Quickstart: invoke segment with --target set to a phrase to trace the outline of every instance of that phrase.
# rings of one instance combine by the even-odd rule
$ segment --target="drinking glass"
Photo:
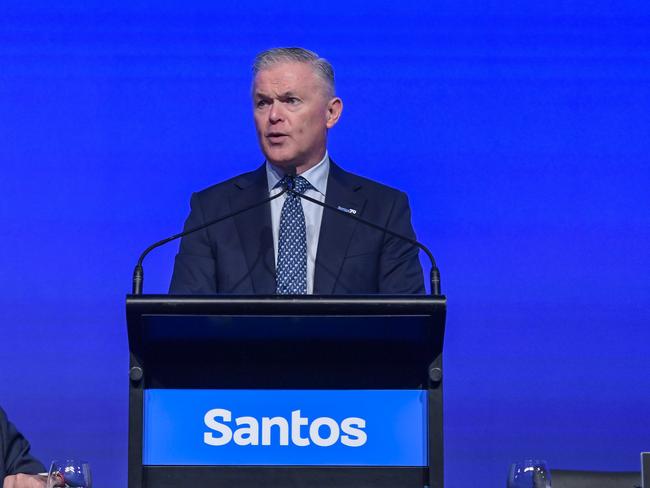
[[[70,488],[92,488],[91,474],[89,465],[86,461],[72,460],[54,460],[48,473],[47,488],[65,487]]]
[[[512,464],[509,474],[507,488],[551,488],[551,479],[550,472],[545,461],[541,460],[525,460],[522,462]]]

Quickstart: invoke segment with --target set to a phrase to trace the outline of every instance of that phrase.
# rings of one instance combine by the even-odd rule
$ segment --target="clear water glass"
[[[542,460],[524,460],[523,462],[511,464],[507,487],[510,488],[551,488],[551,475],[546,462]]]
[[[92,488],[91,472],[89,463],[84,461],[72,460],[54,460],[51,465],[48,473],[47,488],[56,488],[60,487],[73,488]]]

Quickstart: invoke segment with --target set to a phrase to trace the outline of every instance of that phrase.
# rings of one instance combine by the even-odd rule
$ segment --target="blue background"
[[[274,45],[305,45],[333,61],[345,107],[341,123],[331,132],[330,155],[345,168],[396,186],[410,193],[417,236],[430,245],[438,259],[449,304],[445,350],[446,475],[448,487],[471,486],[478,475],[493,487],[504,483],[509,463],[524,457],[546,458],[553,468],[639,469],[638,452],[650,448],[649,300],[650,242],[650,3],[644,0],[540,2],[509,0],[414,2],[317,1],[305,3],[253,2],[24,1],[4,0],[0,6],[0,314],[3,344],[0,355],[0,402],[31,440],[42,460],[81,455],[93,464],[97,487],[126,486],[127,406],[127,345],[123,307],[134,262],[144,246],[181,228],[191,192],[262,163],[255,140],[249,99],[250,63],[256,52]],[[164,292],[168,285],[176,246],[169,246],[146,260],[146,292]]]
[[[145,390],[145,405],[143,463],[149,465],[282,465],[425,466],[427,462],[426,431],[426,393],[421,390],[377,390],[371,391],[345,390]],[[279,445],[279,427],[271,427],[271,446],[262,445],[262,435],[259,429],[258,446],[249,445],[239,446],[232,440],[224,446],[212,446],[204,443],[204,433],[210,433],[217,439],[223,437],[221,433],[206,427],[204,420],[206,413],[215,408],[225,409],[231,412],[230,422],[218,416],[216,421],[229,427],[233,433],[238,429],[236,422],[237,417],[255,417],[261,429],[262,417],[281,417],[287,420],[289,427],[289,445]],[[291,414],[298,409],[301,417],[308,420],[308,424],[300,428],[300,437],[309,440],[311,423],[318,417],[328,417],[339,423],[350,416],[366,420],[365,427],[353,426],[366,432],[367,440],[362,446],[349,447],[341,443],[340,436],[347,435],[341,430],[337,443],[326,447],[315,445],[312,440],[308,446],[296,446],[292,441]],[[331,430],[322,426],[319,430],[321,438],[330,438]],[[351,439],[356,440],[358,436],[353,434]]]

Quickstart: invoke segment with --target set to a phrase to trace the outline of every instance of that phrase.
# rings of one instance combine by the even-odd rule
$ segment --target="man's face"
[[[327,132],[338,120],[342,106],[340,98],[328,98],[327,84],[315,73],[310,65],[304,63],[282,62],[271,66],[257,73],[253,85],[254,119],[260,147],[269,162],[280,167],[295,166],[298,173],[303,172],[316,164],[323,158],[326,148]]]

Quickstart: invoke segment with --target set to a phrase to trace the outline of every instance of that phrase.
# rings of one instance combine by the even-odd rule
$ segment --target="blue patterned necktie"
[[[288,193],[284,202],[281,213],[279,229],[278,252],[276,270],[276,294],[307,294],[307,261],[306,224],[300,197],[296,195]],[[302,195],[311,185],[304,177],[298,176],[295,180],[294,190]],[[290,187],[289,178],[285,177],[279,184]]]

